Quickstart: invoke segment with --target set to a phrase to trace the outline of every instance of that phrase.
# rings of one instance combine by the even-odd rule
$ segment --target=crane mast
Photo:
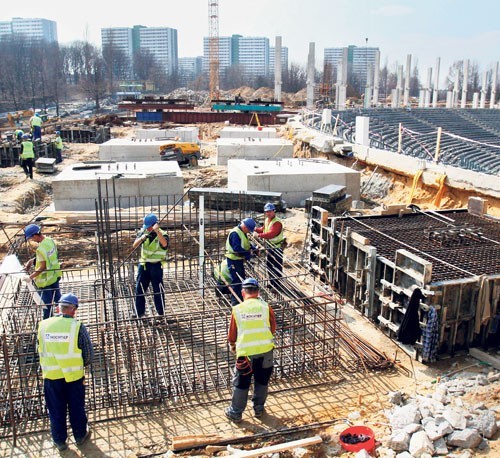
[[[210,99],[214,100],[219,98],[219,33],[218,4],[218,0],[208,0],[209,28],[209,87]]]

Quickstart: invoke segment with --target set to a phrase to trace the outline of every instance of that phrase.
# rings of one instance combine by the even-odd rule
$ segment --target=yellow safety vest
[[[229,284],[231,284],[232,281],[227,261],[227,259],[224,259],[220,264],[219,266],[214,269],[214,277],[217,282],[222,285]]]
[[[46,265],[46,270],[36,277],[34,280],[37,287],[41,288],[54,284],[61,276],[60,265],[58,258],[57,248],[54,241],[49,237],[45,237],[39,245],[36,251],[36,257],[35,270],[39,269],[41,261],[45,261]]]
[[[244,250],[250,250],[251,246],[250,242],[248,239],[246,234],[238,227],[233,228],[228,235],[226,242],[226,250],[225,257],[234,260],[240,260],[245,259],[246,256],[235,253],[229,241],[230,236],[233,232],[237,233],[241,241],[241,245]]]
[[[82,355],[82,351],[78,346],[78,336],[81,324],[76,319],[59,316],[40,321],[38,333],[38,346],[43,378],[54,380],[65,378],[66,382],[72,382],[81,379],[84,375],[84,364]]]
[[[267,240],[271,245],[275,247],[280,248],[283,242],[284,238],[283,230],[283,226],[282,224],[282,229],[280,233],[275,237],[271,239],[267,239]],[[269,223],[267,217],[264,222],[264,233],[270,231],[273,224],[277,222],[282,222],[279,218],[275,216]]]
[[[260,299],[255,298],[251,298],[232,308],[237,327],[237,334],[236,349],[237,357],[244,356],[251,356],[266,353],[274,348],[274,339],[271,332],[269,307],[267,303]]]
[[[41,127],[42,123],[42,121],[41,117],[37,116],[33,116],[31,119],[31,126],[35,127],[36,126]]]
[[[140,263],[144,266],[146,262],[153,263],[164,262],[166,261],[168,249],[162,248],[160,244],[158,236],[156,236],[153,241],[146,239],[142,244],[141,248]],[[166,239],[167,237],[167,233],[161,229],[161,232]]]
[[[23,148],[22,151],[21,155],[21,159],[35,158],[34,151],[34,146],[32,142],[28,140],[29,141],[24,141],[21,143]]]
[[[63,142],[61,137],[59,136],[57,136],[54,143],[55,143],[56,149],[58,149],[62,150],[63,148]]]

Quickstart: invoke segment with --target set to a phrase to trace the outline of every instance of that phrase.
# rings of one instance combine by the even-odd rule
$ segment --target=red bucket
[[[373,449],[375,445],[375,441],[374,434],[373,430],[368,427],[364,426],[352,426],[343,431],[340,435],[340,437],[348,434],[355,435],[353,434],[359,435],[361,434],[369,437],[369,440],[355,444],[350,444],[345,442],[340,438],[339,439],[341,446],[347,451],[353,452],[357,452],[364,449],[369,452]]]

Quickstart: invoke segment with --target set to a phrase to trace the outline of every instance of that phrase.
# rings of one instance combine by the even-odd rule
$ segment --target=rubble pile
[[[482,451],[483,453],[489,449],[489,440],[493,439],[498,429],[496,416],[500,411],[498,403],[490,409],[482,402],[471,404],[465,403],[462,397],[480,389],[494,384],[499,386],[500,372],[496,371],[485,374],[468,372],[454,378],[445,377],[436,383],[434,391],[426,396],[418,395],[411,397],[404,402],[402,392],[389,392],[389,401],[397,406],[386,413],[393,431],[383,442],[386,447],[378,450],[380,456],[402,458],[418,458],[426,456],[462,456],[463,449]],[[495,397],[489,400],[495,402]],[[459,454],[454,455],[453,451]]]

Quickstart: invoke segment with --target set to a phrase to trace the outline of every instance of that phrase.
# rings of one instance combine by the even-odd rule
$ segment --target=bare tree
[[[302,89],[306,87],[307,76],[305,68],[295,63],[292,63],[289,69],[283,73],[283,90],[287,92],[297,92]]]
[[[82,88],[89,98],[93,99],[96,106],[96,110],[100,110],[100,103],[106,92],[106,84],[105,75],[106,73],[105,64],[100,52],[95,46],[87,42],[85,42],[83,46],[83,74],[81,82]]]

